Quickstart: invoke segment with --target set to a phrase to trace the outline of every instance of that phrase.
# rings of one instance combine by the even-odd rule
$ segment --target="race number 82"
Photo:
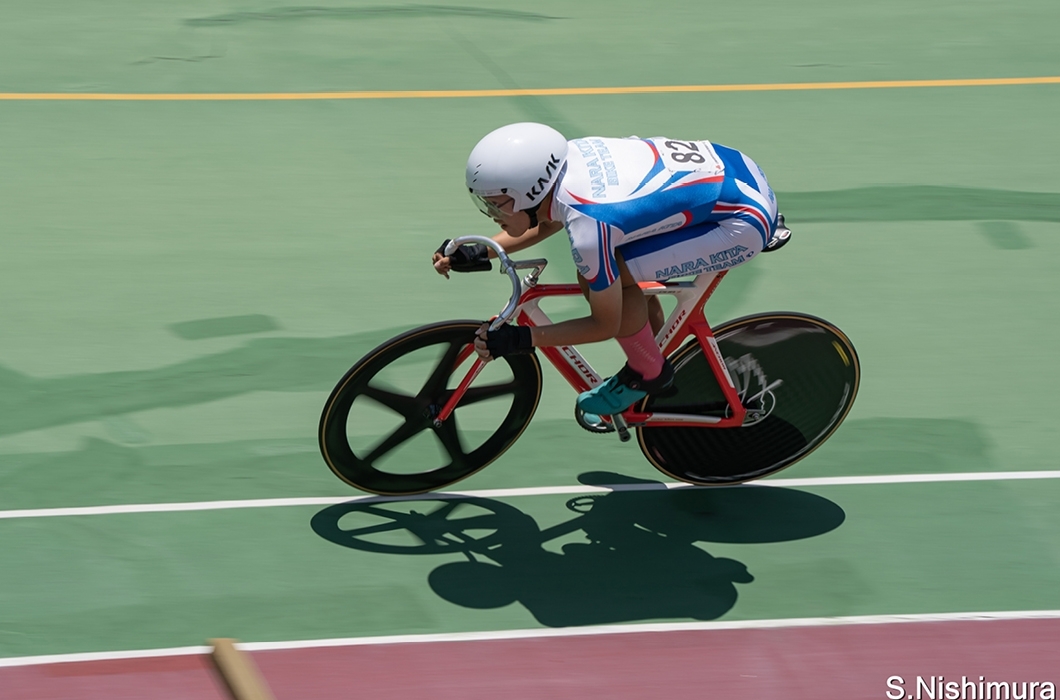
[[[672,140],[668,140],[663,145],[671,151],[668,154],[672,160],[678,163],[692,163],[699,164],[704,163],[706,159],[695,142],[685,142]]]
[[[702,172],[716,174],[723,172],[724,168],[712,146],[708,141],[697,141],[661,140],[655,142],[657,150],[667,169],[674,173]]]

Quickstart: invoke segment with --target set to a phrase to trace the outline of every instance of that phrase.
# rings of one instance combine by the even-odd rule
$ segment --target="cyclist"
[[[492,238],[507,251],[516,253],[566,228],[580,285],[590,305],[590,316],[534,328],[506,325],[490,333],[483,324],[474,343],[483,360],[531,351],[535,347],[572,345],[616,338],[629,360],[618,373],[577,398],[578,408],[589,415],[617,414],[647,395],[664,391],[673,381],[673,369],[654,341],[664,316],[657,299],[647,300],[637,283],[723,270],[745,263],[765,249],[779,247],[790,233],[783,225],[773,193],[761,169],[741,152],[705,141],[682,141],[664,138],[625,138],[586,137],[569,141],[557,131],[543,124],[521,123],[504,126],[486,135],[473,149],[467,163],[466,184],[477,207],[503,229]],[[461,246],[451,257],[444,257],[445,242],[431,258],[437,273],[489,270],[492,252],[482,244]]]

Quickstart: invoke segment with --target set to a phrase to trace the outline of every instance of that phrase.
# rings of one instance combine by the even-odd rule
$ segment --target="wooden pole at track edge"
[[[250,656],[235,647],[236,640],[224,638],[208,640],[212,648],[211,655],[214,663],[234,700],[274,700],[274,697]]]

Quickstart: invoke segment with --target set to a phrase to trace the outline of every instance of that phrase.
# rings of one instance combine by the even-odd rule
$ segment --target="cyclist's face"
[[[497,223],[505,232],[514,237],[520,236],[528,230],[530,221],[529,215],[524,212],[518,212],[514,210],[514,199],[506,195],[497,195],[482,198],[486,205],[488,210],[483,212]]]

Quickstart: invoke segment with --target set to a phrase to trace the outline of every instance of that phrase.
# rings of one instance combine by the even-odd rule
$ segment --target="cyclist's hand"
[[[432,255],[432,261],[434,268],[438,274],[444,275],[449,280],[449,272],[451,269],[450,259],[448,257],[444,257],[441,253],[437,252]]]
[[[475,349],[481,359],[487,361],[509,355],[528,354],[534,351],[531,331],[529,327],[505,324],[494,331],[489,331],[489,325],[484,323],[476,332]]]
[[[446,239],[436,252],[434,257],[436,270],[441,274],[446,274],[450,271],[461,272],[469,272],[488,271],[492,270],[492,265],[489,259],[489,251],[486,245],[479,243],[465,244],[457,247],[450,256],[445,257],[445,248],[450,243],[450,239]],[[445,271],[439,270],[438,261],[444,261]]]
[[[476,337],[474,343],[474,348],[480,359],[487,362],[494,358],[490,356],[486,341],[486,337],[488,333],[489,324],[484,322],[476,332]]]

